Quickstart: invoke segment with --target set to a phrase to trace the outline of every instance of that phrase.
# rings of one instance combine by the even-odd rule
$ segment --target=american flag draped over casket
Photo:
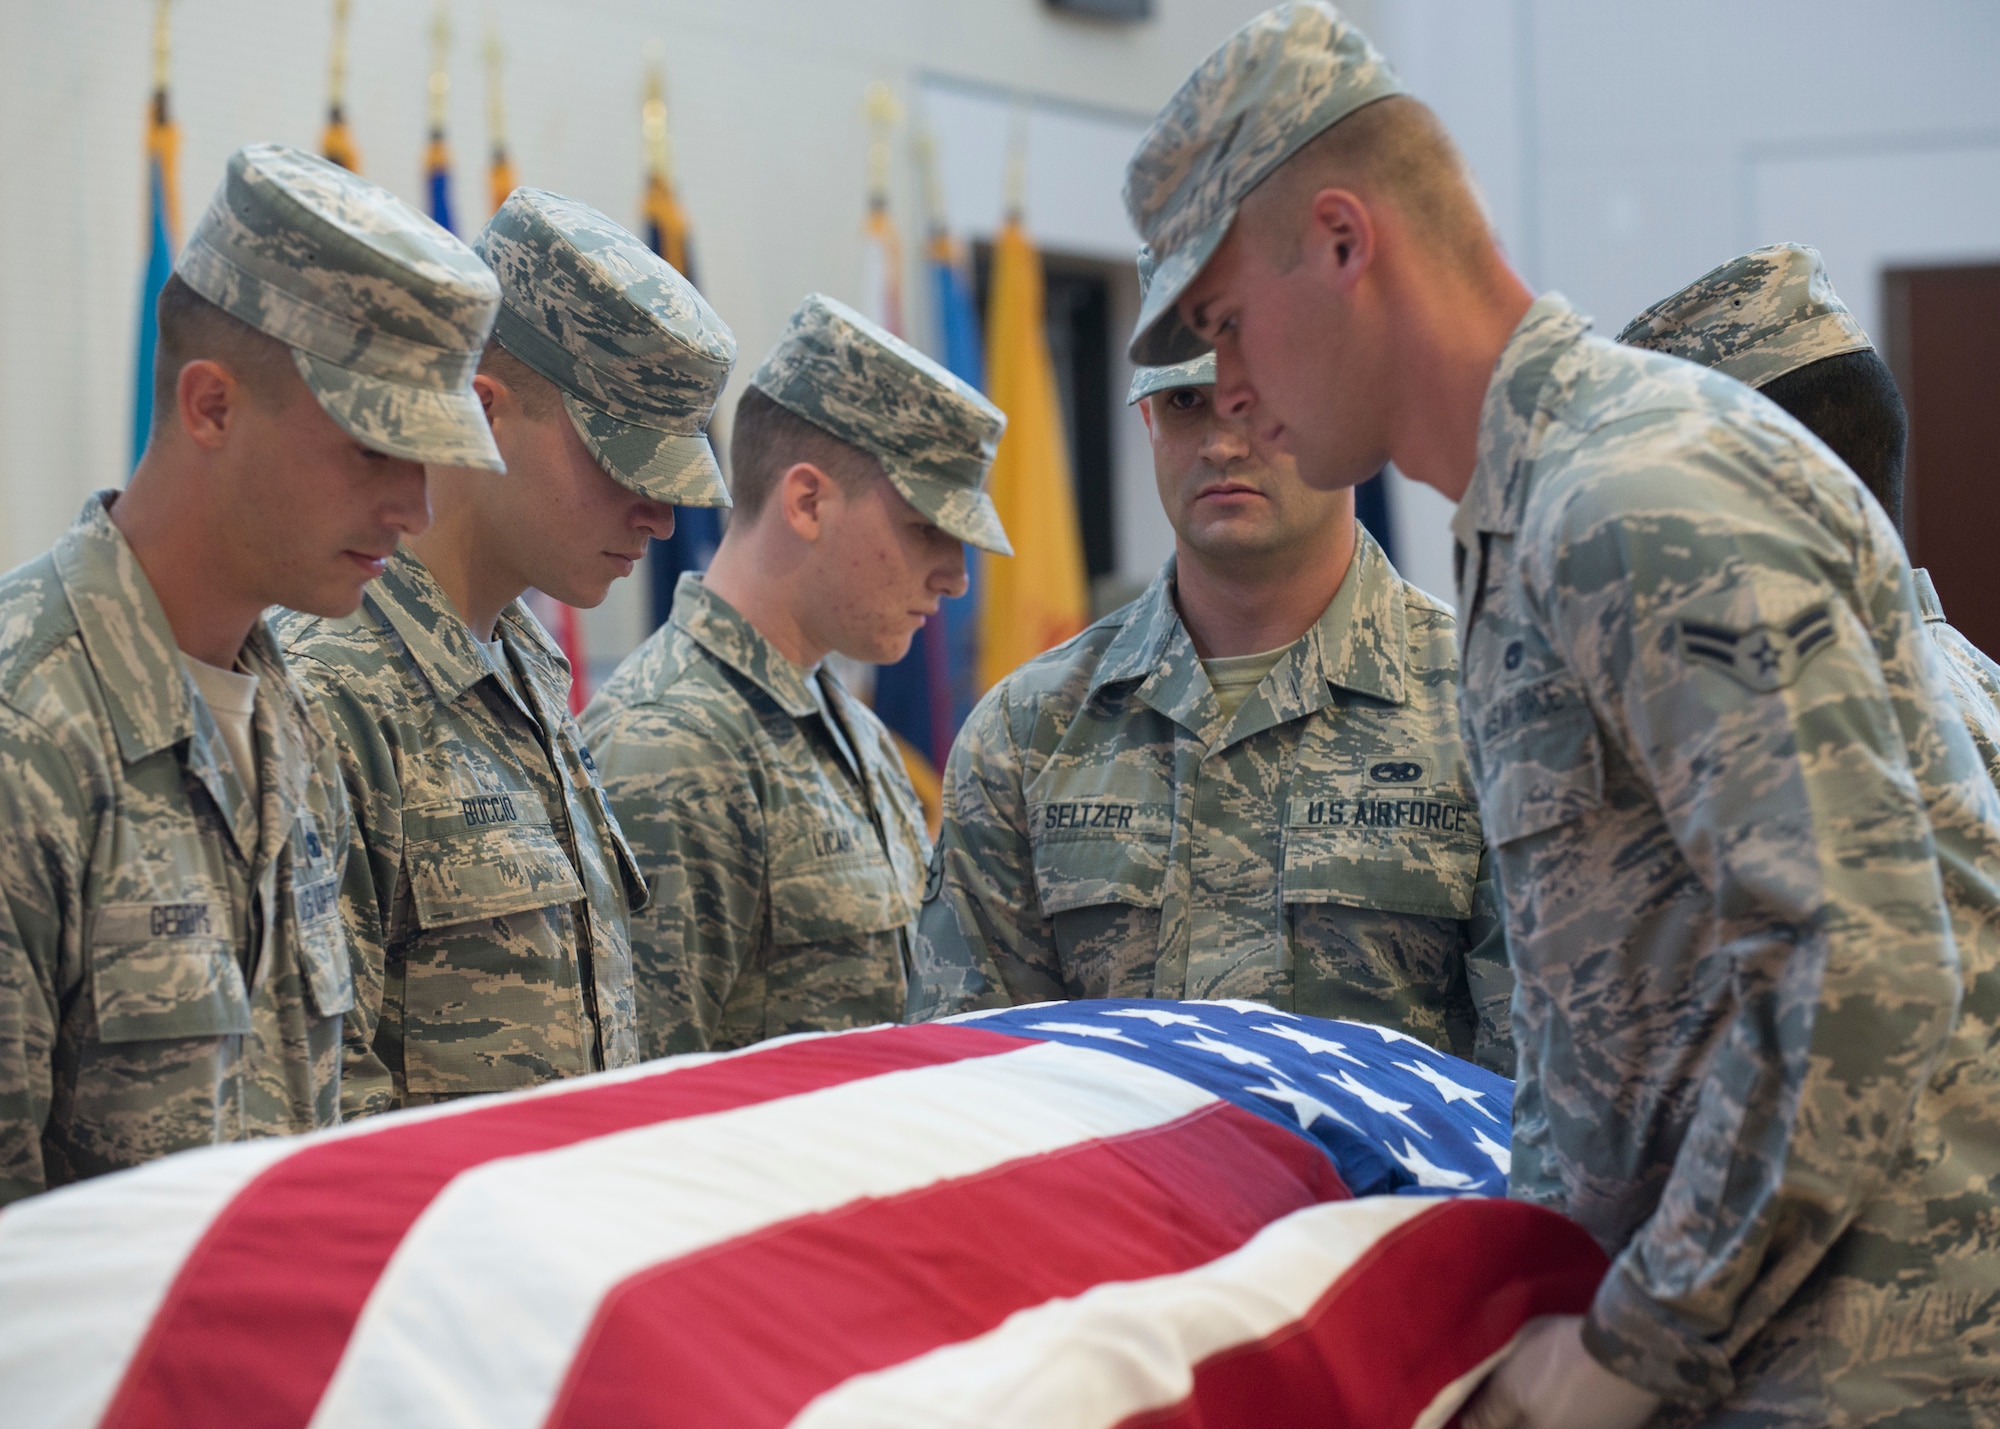
[[[1585,1308],[1605,1263],[1591,1241],[1560,1216],[1503,1200],[1510,1088],[1504,1080],[1384,1029],[1298,1017],[1249,1003],[1078,1002],[1017,1009],[947,1023],[785,1039],[733,1054],[676,1058],[522,1093],[395,1115],[313,1136],[209,1148],[29,1200],[0,1214],[0,1400],[8,1426],[829,1426],[1440,1425],[1527,1317]]]

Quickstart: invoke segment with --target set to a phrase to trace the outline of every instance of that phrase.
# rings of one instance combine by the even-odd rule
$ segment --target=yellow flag
[[[988,311],[987,350],[988,395],[1009,419],[989,480],[991,495],[1017,555],[1013,557],[982,556],[979,684],[987,689],[1022,662],[1079,632],[1088,622],[1088,595],[1068,450],[1047,339],[1042,261],[1017,220],[1009,219],[996,241]]]

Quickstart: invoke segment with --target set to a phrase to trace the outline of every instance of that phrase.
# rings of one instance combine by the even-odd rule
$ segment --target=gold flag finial
[[[1004,183],[1004,215],[1011,220],[1018,220],[1022,217],[1025,203],[1026,187],[1029,114],[1026,101],[1016,100],[1011,113]]]
[[[934,131],[928,121],[920,121],[914,128],[913,143],[929,234],[935,240],[947,232],[948,220],[942,182],[937,161],[937,146]]]
[[[863,109],[871,131],[871,141],[868,147],[869,199],[871,207],[885,208],[888,202],[892,136],[895,127],[903,118],[903,108],[888,83],[879,80],[870,83],[865,91]]]
[[[434,134],[442,134],[447,118],[450,79],[447,65],[451,36],[449,8],[445,0],[438,0],[431,29],[432,49],[432,63],[428,81],[430,127]]]
[[[170,0],[156,0],[153,37],[153,87],[156,98],[163,102],[168,88],[171,56]]]
[[[360,169],[359,155],[346,121],[344,105],[348,63],[348,36],[350,0],[333,0],[330,54],[327,123],[322,136],[321,154],[331,161],[356,172]]]
[[[504,49],[498,33],[497,24],[489,23],[484,50],[486,69],[489,131],[495,155],[504,153],[506,146],[504,93],[503,89]]]
[[[642,107],[642,133],[647,173],[669,183],[672,177],[672,157],[671,134],[665,95],[663,48],[658,41],[650,41],[646,48],[646,70],[644,96]]]
[[[332,0],[332,12],[333,24],[330,51],[329,96],[329,110],[337,115],[343,109],[348,65],[348,31],[351,0]]]

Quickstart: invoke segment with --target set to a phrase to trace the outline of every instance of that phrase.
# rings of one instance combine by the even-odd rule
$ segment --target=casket
[[[1557,1214],[1504,1199],[1511,1092],[1508,1082],[1388,1029],[1310,1019],[1250,1003],[1098,1002],[1047,1004],[941,1023],[779,1039],[738,1053],[679,1057],[518,1093],[399,1113],[309,1136],[206,1148],[30,1199],[0,1213],[0,1400],[9,1426],[469,1426],[1035,1426],[1443,1426],[1529,1317],[1585,1310],[1606,1263],[1590,1238]]]

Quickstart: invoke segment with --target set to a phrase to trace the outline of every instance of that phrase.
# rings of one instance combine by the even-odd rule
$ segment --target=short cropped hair
[[[736,407],[731,433],[729,486],[733,506],[732,519],[755,520],[784,472],[801,461],[817,466],[847,490],[865,484],[881,473],[879,464],[872,456],[793,413],[756,387],[745,390]]]
[[[1469,266],[1484,257],[1492,242],[1492,227],[1478,188],[1457,145],[1434,111],[1410,95],[1392,95],[1364,105],[1312,138],[1251,191],[1252,202],[1277,205],[1280,212],[1296,211],[1327,188],[1351,188],[1364,195],[1386,195],[1409,217],[1419,234],[1442,254]],[[1291,249],[1279,253],[1281,267],[1295,266],[1299,259],[1299,226],[1287,223],[1277,229]]]
[[[562,407],[561,392],[557,386],[504,347],[497,338],[489,338],[480,358],[478,371],[497,380],[506,386],[529,419],[536,422],[546,421]]]
[[[178,378],[186,364],[199,360],[215,361],[229,371],[254,401],[266,407],[281,406],[291,393],[293,381],[301,381],[288,347],[213,304],[175,274],[170,274],[156,301],[158,339],[154,357],[152,431],[159,432],[176,418]]]
[[[1815,434],[1861,479],[1901,533],[1908,426],[1906,410],[1889,367],[1872,348],[1820,359],[1769,381],[1759,391]]]

